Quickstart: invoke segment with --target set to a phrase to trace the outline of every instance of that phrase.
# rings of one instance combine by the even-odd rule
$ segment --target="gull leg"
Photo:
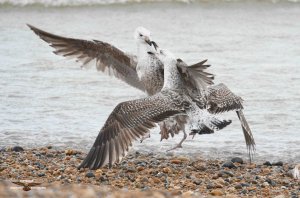
[[[168,152],[174,150],[178,148],[182,148],[182,143],[186,140],[187,136],[186,131],[185,133],[185,129],[183,129],[184,136],[183,137],[181,141],[174,147],[166,151]]]

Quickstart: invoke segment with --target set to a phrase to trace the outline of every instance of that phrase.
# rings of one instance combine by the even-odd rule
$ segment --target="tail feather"
[[[238,110],[240,111],[236,111],[237,115],[239,119],[240,120],[244,135],[248,152],[250,160],[250,164],[251,162],[256,149],[255,148],[255,141],[250,128],[248,124],[242,111],[243,110]]]
[[[210,134],[214,133],[214,130],[210,128],[203,124],[202,124],[200,128],[198,129],[192,129],[190,135],[200,134],[201,135],[206,134]]]
[[[230,120],[222,120],[216,119],[211,122],[213,125],[213,126],[216,130],[220,130],[224,128],[233,122]]]

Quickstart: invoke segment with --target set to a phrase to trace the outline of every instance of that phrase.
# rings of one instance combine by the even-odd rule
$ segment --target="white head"
[[[168,50],[163,49],[165,50],[161,50],[159,51],[159,55],[158,55],[160,60],[162,61],[165,66],[169,65],[173,65],[174,63],[176,66],[177,60],[174,54],[172,53]]]
[[[135,40],[139,43],[150,45],[151,45],[151,35],[150,31],[143,27],[140,27],[136,28],[136,29],[134,33],[134,36]]]

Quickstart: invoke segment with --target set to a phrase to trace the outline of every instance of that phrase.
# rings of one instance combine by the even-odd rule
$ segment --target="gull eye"
[[[138,35],[141,37],[144,35],[140,34]]]

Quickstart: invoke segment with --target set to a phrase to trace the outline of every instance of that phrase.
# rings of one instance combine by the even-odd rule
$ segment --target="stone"
[[[222,167],[226,167],[231,169],[232,168],[236,168],[236,166],[232,163],[234,162],[229,161],[227,162],[225,162],[222,166]]]
[[[89,178],[94,177],[95,177],[95,174],[92,172],[87,172],[85,176]]]
[[[45,176],[45,173],[44,172],[40,172],[39,174],[38,172],[38,176],[41,177]]]
[[[177,159],[174,159],[170,160],[171,163],[176,164],[181,164],[182,162],[182,161]]]
[[[140,167],[137,167],[138,172],[139,171],[142,171],[146,168],[142,166],[138,166]]]
[[[211,189],[215,188],[215,185],[211,183],[207,184],[206,187],[207,189]]]
[[[268,182],[264,182],[262,185],[262,187],[265,187],[263,188],[268,187],[269,187],[269,183]]]
[[[216,196],[222,196],[225,194],[220,190],[214,189],[216,190],[212,190],[210,193],[211,195]]]
[[[234,186],[236,190],[237,189],[242,189],[242,185],[240,184],[238,184]]]
[[[14,146],[11,150],[15,152],[21,152],[25,150],[21,147],[19,146]]]
[[[243,159],[239,157],[235,157],[231,159],[231,162],[236,163],[244,164],[243,163]]]
[[[273,198],[285,198],[286,196],[282,194],[283,195],[278,195]]]
[[[272,187],[276,186],[276,182],[275,181],[270,179],[271,178],[267,178],[266,181],[267,182],[272,186],[274,186]]]
[[[173,196],[177,196],[182,194],[181,190],[174,190],[172,191],[171,192],[172,197]]]
[[[251,185],[247,183],[241,183],[241,186],[244,187],[249,187]]]
[[[194,184],[199,185],[203,182],[199,179],[194,179],[192,180]]]
[[[226,171],[222,170],[219,172],[219,176],[224,177],[228,176],[232,177],[235,175],[230,171]]]
[[[267,161],[263,163],[263,165],[268,166],[272,166],[271,162]]]
[[[173,171],[168,167],[164,168],[163,167],[163,172],[167,174],[171,173]]]
[[[126,168],[126,172],[133,173],[137,172],[136,171],[135,167],[129,166],[127,167]]]
[[[279,161],[271,164],[274,166],[283,166],[283,162],[281,161]]]

